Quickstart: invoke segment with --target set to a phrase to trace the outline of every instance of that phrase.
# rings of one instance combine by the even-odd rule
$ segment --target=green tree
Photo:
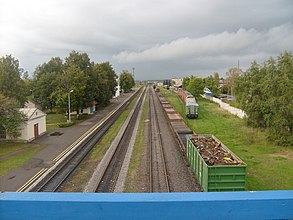
[[[262,66],[258,64],[254,61],[249,69],[244,73],[236,78],[234,90],[237,100],[240,104],[242,109],[245,110],[248,116],[247,121],[249,125],[265,128],[269,129],[269,138],[282,145],[293,145],[293,103],[292,99],[293,89],[293,59],[292,54],[288,52],[285,52],[278,57],[278,61],[271,58],[265,62]]]
[[[15,138],[21,135],[19,127],[23,123],[25,118],[23,114],[18,110],[19,105],[17,101],[14,99],[6,97],[2,94],[0,92],[0,127],[4,128],[5,132],[5,134],[9,136]]]
[[[93,101],[95,88],[95,84],[96,82],[92,79],[94,78],[92,68],[94,64],[94,63],[91,62],[89,57],[87,53],[80,53],[73,50],[69,55],[69,56],[65,58],[65,62],[64,65],[65,69],[69,69],[67,68],[74,65],[79,68],[85,75],[87,77],[86,88],[85,87],[86,92],[83,98],[79,100],[84,102],[79,104],[81,105],[79,106],[86,106]]]
[[[31,92],[35,100],[36,101],[41,105],[43,109],[49,109],[52,111],[53,108],[56,104],[56,99],[55,92],[57,88],[59,82],[58,80],[58,76],[62,74],[64,70],[63,63],[62,59],[58,57],[53,57],[48,62],[38,66],[34,72],[33,85],[31,89]]]
[[[204,84],[206,88],[209,88],[213,95],[216,96],[219,94],[219,88],[218,84],[219,84],[219,80],[220,79],[215,80],[213,76],[210,76],[203,79],[204,80]],[[216,81],[218,80],[218,82]]]
[[[24,104],[27,99],[25,93],[25,89],[23,80],[21,78],[21,74],[23,70],[19,68],[19,61],[14,58],[10,55],[6,55],[8,56],[2,57],[0,59],[0,93],[1,93],[6,97],[8,97],[14,99],[20,103],[22,105]]]
[[[273,140],[282,145],[293,145],[293,101],[292,97],[293,91],[293,58],[292,54],[288,52],[284,52],[284,53],[280,55],[276,61],[271,58],[271,59],[267,61],[264,67],[266,70],[266,76],[264,79],[264,89],[268,100],[266,106],[269,109],[265,117],[266,124],[269,129],[270,139]]]
[[[132,74],[131,74],[127,71],[123,71],[120,76],[119,79],[120,77],[120,85],[122,89],[123,89],[125,93],[130,92],[132,87],[135,85],[135,82],[133,77]]]
[[[183,80],[182,85],[183,89],[187,90],[187,87],[190,81],[190,77],[187,77],[183,78]]]
[[[52,108],[56,106],[56,97],[54,92],[56,91],[58,83],[59,83],[57,79],[60,74],[60,72],[58,76],[58,73],[54,72],[49,72],[41,75],[35,82],[34,87],[32,91],[35,99],[39,100],[38,101],[44,109],[50,109],[51,111],[54,109]]]
[[[94,94],[95,94],[94,98],[100,105],[104,106],[108,104],[111,98],[112,98],[115,91],[116,81],[116,77],[117,77],[112,67],[109,62],[104,62],[106,63],[96,64],[93,67],[93,76],[95,76],[91,79],[95,82],[95,90]]]
[[[226,86],[228,90],[228,94],[230,95],[234,95],[233,91],[234,83],[235,79],[240,75],[242,74],[242,70],[236,67],[233,67],[229,69],[227,73],[226,72],[227,78],[225,80],[225,86]]]
[[[57,76],[58,85],[57,85],[56,89],[53,94],[54,97],[56,97],[56,101],[59,106],[65,111],[67,109],[68,105],[68,96],[69,92],[73,90],[74,91],[70,94],[71,100],[70,102],[72,107],[72,110],[76,110],[79,114],[79,110],[85,108],[86,106],[86,88],[88,80],[88,76],[77,66],[74,64],[69,64],[71,65],[67,65],[63,73]]]
[[[218,72],[214,72],[213,77],[214,80],[216,84],[216,85],[218,89],[220,85],[220,77]]]
[[[62,73],[63,71],[63,60],[59,57],[52,57],[48,62],[41,65],[37,66],[36,70],[34,71],[33,78],[36,80],[44,74],[53,73]]]
[[[191,93],[196,97],[199,97],[201,93],[202,94],[203,94],[204,86],[204,82],[202,78],[198,78],[198,77],[191,76],[189,80],[187,87],[186,85],[186,90],[187,90]]]

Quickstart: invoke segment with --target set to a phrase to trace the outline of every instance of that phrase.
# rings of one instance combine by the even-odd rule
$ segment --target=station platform
[[[32,143],[34,143],[44,147],[41,151],[32,156],[30,160],[21,166],[5,174],[0,176],[0,191],[7,191],[14,192],[16,191],[33,177],[44,168],[49,168],[55,164],[54,159],[63,152],[66,148],[72,144],[93,126],[101,120],[125,100],[135,92],[133,92],[124,94],[116,98],[111,99],[109,105],[103,108],[101,108],[92,115],[87,119],[77,123],[70,127],[63,128],[59,128],[35,139]],[[55,132],[62,135],[50,135]]]

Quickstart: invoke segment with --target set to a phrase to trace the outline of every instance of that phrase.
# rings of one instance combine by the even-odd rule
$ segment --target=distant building
[[[159,87],[163,87],[163,83],[162,82],[158,82],[157,85]]]
[[[183,82],[183,78],[173,78],[172,81],[173,84],[176,89],[178,90],[178,88],[182,88]]]
[[[88,107],[81,109],[77,112],[78,111],[71,111],[71,115],[86,114],[94,114],[95,110],[96,112],[98,108],[98,104],[97,101],[93,100],[88,106]]]

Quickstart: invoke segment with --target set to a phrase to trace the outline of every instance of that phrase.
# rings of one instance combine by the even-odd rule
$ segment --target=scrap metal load
[[[198,108],[199,106],[195,98],[192,94],[185,90],[179,89],[178,94],[178,95],[182,100],[185,104],[185,113],[188,118],[197,118],[198,116]]]
[[[238,160],[231,152],[226,149],[226,147],[223,147],[221,143],[217,142],[213,137],[209,136],[196,136],[191,139],[191,140],[193,144],[199,151],[199,152],[205,161],[209,166],[216,165],[237,165],[242,164],[243,166],[243,162]]]

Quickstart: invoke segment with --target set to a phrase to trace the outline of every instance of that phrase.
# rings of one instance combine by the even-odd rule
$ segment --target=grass
[[[131,158],[127,175],[125,183],[125,187],[124,192],[138,192],[138,188],[141,180],[141,175],[139,174],[141,161],[143,156],[144,141],[145,127],[145,123],[148,118],[148,114],[149,102],[147,96],[146,97],[145,102],[143,106],[142,113],[140,120],[138,131],[136,137],[134,146]]]
[[[245,120],[240,119],[232,115],[221,109],[214,103],[203,99],[199,99],[199,118],[195,120],[190,120],[185,117],[182,102],[177,96],[177,95],[169,91],[163,90],[162,93],[166,96],[169,101],[183,117],[185,121],[195,133],[204,134],[213,134],[227,146],[231,150],[247,164],[247,181],[246,186],[248,190],[284,190],[293,189],[293,146],[285,147],[278,146],[270,142],[266,139],[267,133],[259,129],[254,129],[246,126]]]
[[[58,111],[56,112],[48,112],[46,116],[46,126],[47,132],[50,132],[60,127],[59,125],[60,123],[61,127],[68,127],[72,125],[78,121],[84,120],[90,116],[84,116],[80,119],[78,120],[76,115],[71,115],[71,118],[72,124],[68,124],[67,121],[67,116],[63,113],[57,113]],[[66,126],[61,126],[64,125]]]
[[[43,149],[43,147],[35,145],[22,143],[9,143],[1,142],[0,145],[0,156],[4,156],[7,155],[7,158],[0,160],[0,175],[3,175],[14,169],[21,166],[25,163],[35,154],[39,151]],[[11,156],[8,155],[10,154]]]
[[[85,160],[74,174],[70,181],[69,181],[62,190],[66,192],[74,192],[83,191],[88,181],[91,177],[93,171],[102,159],[106,152],[117,135],[122,126],[126,120],[131,110],[134,106],[137,100],[138,95],[130,104],[127,108],[119,117],[106,133],[100,141],[92,150],[90,154],[86,160]]]
[[[67,117],[63,114],[57,114],[57,113],[55,114],[51,113],[53,114],[48,114],[46,115],[46,119],[47,127],[46,125],[47,132],[53,131],[54,130],[58,128],[58,123],[65,122],[67,121]]]
[[[0,157],[16,152],[20,150],[22,150],[31,146],[31,144],[22,143],[6,142],[0,142]]]

